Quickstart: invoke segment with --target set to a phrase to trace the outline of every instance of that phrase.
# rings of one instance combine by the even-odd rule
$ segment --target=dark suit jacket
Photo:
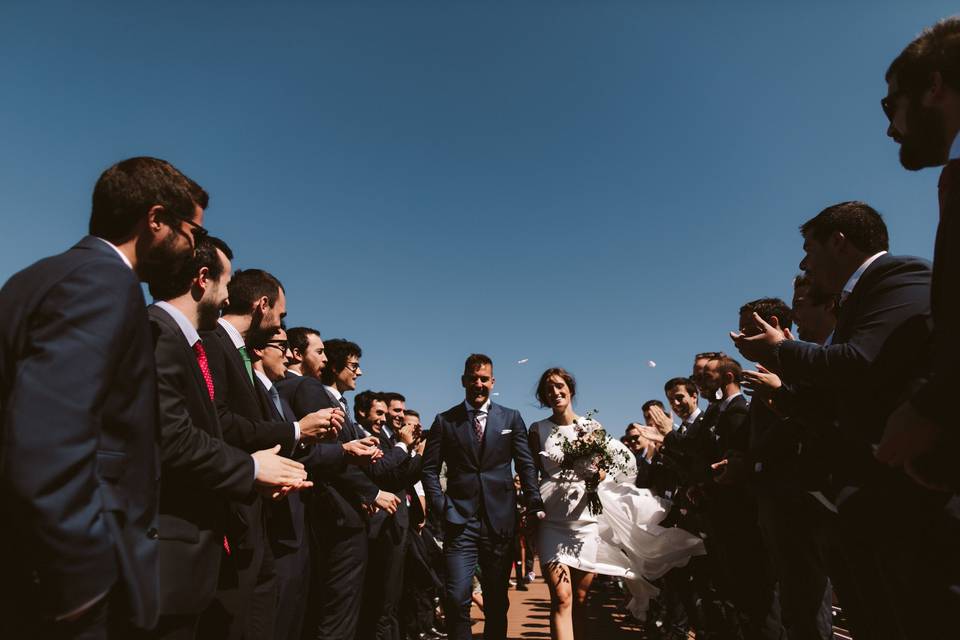
[[[165,615],[195,614],[204,611],[215,596],[228,512],[227,501],[245,499],[254,488],[254,462],[250,455],[223,442],[215,405],[211,400],[194,352],[174,319],[160,307],[150,306],[148,312],[156,340],[155,351],[158,385],[162,472],[160,500],[160,567],[161,613]]]
[[[538,511],[544,509],[537,482],[537,474],[529,447],[527,429],[518,411],[491,403],[481,446],[476,443],[473,428],[464,403],[459,404],[436,416],[428,435],[424,453],[423,484],[430,508],[451,524],[463,524],[479,513],[482,505],[491,528],[501,536],[510,537],[514,531],[516,500],[511,462],[515,464],[528,510]],[[447,490],[445,495],[441,489],[439,474],[444,461],[447,465]]]
[[[294,492],[282,500],[271,503],[271,540],[274,544],[287,549],[296,550],[305,542],[305,495],[301,492]],[[336,443],[320,443],[308,445],[300,442],[295,456],[297,460],[328,471],[343,469],[343,447]],[[258,393],[262,402],[267,406],[272,420],[285,420],[292,422],[297,420],[303,415],[297,415],[283,390],[287,385],[301,378],[292,374],[294,378],[286,378],[275,383],[280,399],[282,415],[276,408],[259,379],[256,380]]]
[[[241,356],[224,328],[218,325],[214,331],[202,333],[216,390],[216,403],[225,441],[249,453],[281,444],[280,454],[290,457],[294,456],[295,430],[291,422],[268,419],[270,408],[258,394],[248,374]]]
[[[312,455],[301,459],[315,485],[307,499],[307,517],[314,527],[341,527],[360,530],[366,526],[366,517],[360,510],[360,502],[369,504],[374,501],[379,491],[375,484],[356,466],[344,465],[334,468],[322,464]],[[304,376],[295,379],[291,378],[280,383],[277,388],[282,397],[286,397],[295,415],[299,418],[314,411],[329,408],[339,408],[340,404],[326,390],[318,380]],[[346,423],[337,438],[341,443],[355,439],[355,434]]]
[[[378,511],[370,518],[369,529],[369,538],[377,538],[384,526],[392,527],[393,532],[398,536],[405,530],[409,528],[410,522],[409,510],[406,501],[408,487],[420,479],[423,466],[423,456],[410,456],[408,452],[397,446],[382,430],[375,434],[379,440],[379,447],[385,453],[382,458],[368,468],[367,472],[380,490],[387,491],[398,496],[400,503],[395,514],[391,515],[382,510]]]
[[[798,341],[784,341],[777,350],[778,367],[785,381],[813,387],[832,399],[839,427],[835,437],[833,468],[835,473],[848,478],[840,481],[858,484],[884,470],[873,458],[871,446],[879,441],[890,413],[914,393],[929,366],[930,344],[930,264],[919,258],[886,255],[878,258],[869,266],[840,310],[832,344],[824,346]]]
[[[0,456],[0,518],[6,525],[0,528],[4,585],[10,595],[0,601],[0,615],[28,616],[38,609],[52,616],[67,613],[110,591],[118,582],[128,597],[133,622],[140,627],[153,627],[158,617],[157,551],[158,453],[156,378],[152,340],[140,283],[115,250],[97,238],[88,236],[64,253],[40,261],[11,277],[0,291],[0,402],[2,409]]]

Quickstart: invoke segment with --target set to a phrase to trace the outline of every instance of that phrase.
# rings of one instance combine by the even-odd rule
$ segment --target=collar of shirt
[[[224,328],[235,347],[235,348],[240,349],[241,347],[245,347],[245,341],[237,329],[229,322],[223,318],[219,318],[218,323]]]
[[[960,159],[960,133],[954,139],[951,145],[948,158],[948,161],[958,159]]]
[[[337,388],[333,386],[324,385],[324,387],[330,394],[334,396],[335,400],[339,402],[343,397]]]
[[[852,293],[859,280],[870,265],[881,256],[887,253],[887,251],[881,251],[866,259],[862,265],[853,273],[844,286],[841,295],[847,297]]]
[[[253,368],[254,373],[264,386],[268,392],[274,387],[273,383],[266,374],[262,371],[256,368]]]
[[[286,371],[294,375],[302,377],[303,374],[299,372],[289,368],[287,368]]]
[[[700,408],[696,407],[695,411],[690,415],[688,419],[684,420],[681,424],[681,426],[689,427],[699,416],[702,412]]]
[[[491,400],[488,399],[480,408],[474,408],[469,402],[465,400],[464,403],[469,416],[477,413],[484,417],[488,414],[491,404]]]
[[[722,400],[719,406],[719,412],[721,413],[726,410],[726,409],[732,401],[735,398],[742,395],[742,392],[738,392]]]
[[[185,337],[187,342],[191,348],[201,339],[196,329],[182,312],[168,302],[164,301],[155,302],[155,306],[162,309],[172,317]]]
[[[132,265],[130,261],[124,253],[120,251],[118,247],[109,241],[104,239],[97,236],[93,236],[95,237],[103,242],[113,249],[121,258],[128,268],[133,269]]]
[[[381,429],[385,435],[389,438],[395,438],[394,433],[391,427],[386,423],[384,423],[381,427]]]

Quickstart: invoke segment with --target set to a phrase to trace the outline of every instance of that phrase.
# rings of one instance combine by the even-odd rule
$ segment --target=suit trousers
[[[368,570],[365,579],[361,612],[357,635],[358,640],[401,640],[398,608],[404,585],[404,572],[409,530],[405,528],[396,531],[392,519],[388,519],[377,537],[369,540],[369,551]]]
[[[304,538],[295,550],[280,544],[274,545],[275,562],[278,582],[278,598],[273,638],[277,640],[300,640],[309,597],[311,562],[309,541],[305,534]]]
[[[957,594],[951,587],[957,584],[960,559],[960,520],[948,501],[949,496],[928,491],[914,484],[904,475],[899,474],[860,489],[840,504],[839,519],[842,551],[849,562],[870,619],[857,622],[857,628],[870,628],[869,638],[899,638],[912,639],[943,637],[944,630],[960,628],[960,602]]]
[[[484,640],[506,640],[509,602],[507,593],[514,552],[513,536],[501,537],[490,531],[482,514],[478,513],[463,525],[446,524],[445,533],[444,559],[446,571],[445,597],[448,632],[451,640],[471,640],[471,581],[479,566],[480,580],[484,601]]]
[[[806,492],[798,489],[785,489],[772,493],[763,493],[758,496],[758,515],[764,545],[769,555],[778,580],[782,620],[789,640],[829,640],[833,637],[832,626],[832,591],[828,573],[828,540],[833,514]]]
[[[277,600],[277,583],[273,552],[267,540],[265,517],[260,498],[256,498],[252,505],[243,505],[242,512],[249,524],[240,540],[231,545],[231,552],[222,558],[218,590],[214,604],[201,615],[198,635],[202,638],[223,638],[231,640],[269,640],[273,637]]]
[[[123,587],[118,585],[109,594],[102,598],[76,619],[69,622],[63,621],[58,622],[41,618],[41,614],[32,610],[30,603],[24,602],[24,607],[18,611],[0,606],[4,618],[0,621],[0,638],[31,640],[134,640],[154,638],[154,634],[134,627],[129,621],[129,609],[126,602],[127,596]]]
[[[320,526],[309,526],[311,545],[311,563],[312,569],[310,593],[307,612],[302,635],[303,639],[330,640],[354,640],[356,633],[368,560],[368,537],[366,528],[352,529],[337,526],[331,519]]]

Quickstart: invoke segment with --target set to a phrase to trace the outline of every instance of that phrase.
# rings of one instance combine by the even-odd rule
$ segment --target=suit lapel
[[[245,381],[249,392],[256,394],[256,388],[253,383],[238,349],[234,344],[230,336],[222,326],[218,323],[215,332],[218,337],[223,343],[228,355],[228,360],[233,368],[240,374],[240,378]]]
[[[483,436],[483,445],[480,451],[480,460],[497,445],[500,438],[501,438],[500,431],[504,422],[501,408],[498,405],[491,403],[488,413]]]
[[[479,465],[479,454],[472,422],[470,415],[465,406],[462,404],[458,406],[457,423],[455,423],[454,432],[460,443],[462,448],[475,465]]]

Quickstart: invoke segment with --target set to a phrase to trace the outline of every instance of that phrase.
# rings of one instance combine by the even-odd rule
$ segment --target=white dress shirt
[[[842,291],[840,300],[842,305],[853,291],[863,274],[872,263],[881,256],[886,254],[888,251],[881,251],[869,257],[864,262],[850,277],[844,286]]]
[[[103,242],[115,251],[121,258],[128,268],[133,269],[132,265],[130,261],[124,253],[120,251],[118,247],[109,241],[104,239],[97,236],[93,236],[95,237]]]

